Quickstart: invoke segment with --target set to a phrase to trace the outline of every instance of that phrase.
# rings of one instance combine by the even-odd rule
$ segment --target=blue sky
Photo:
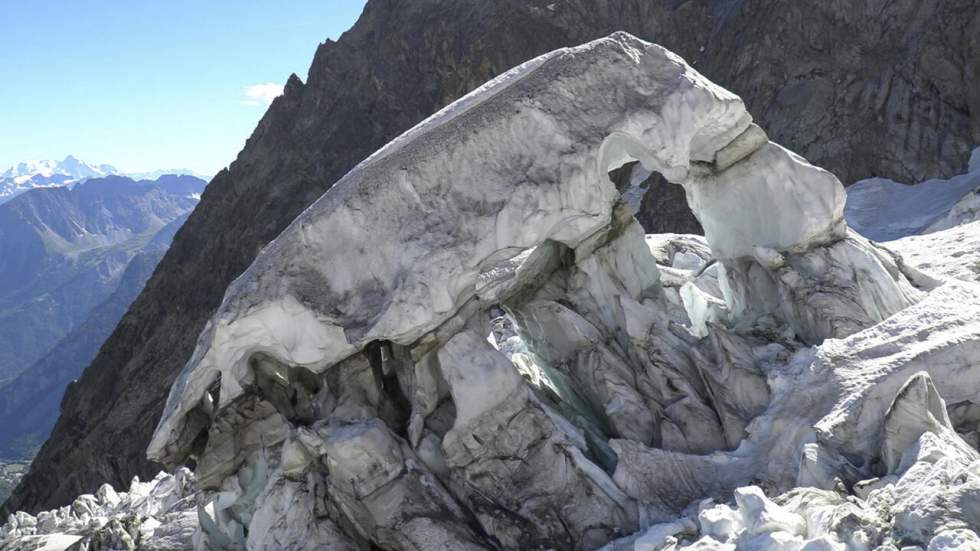
[[[90,163],[109,163],[129,172],[165,168],[188,168],[211,175],[233,160],[267,107],[268,96],[294,72],[304,80],[317,45],[328,38],[335,39],[356,21],[365,0],[147,0],[0,0],[4,31],[0,32],[0,171],[21,160],[62,158],[70,153]]]

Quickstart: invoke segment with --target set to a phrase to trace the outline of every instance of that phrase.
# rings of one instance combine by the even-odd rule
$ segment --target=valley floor
[[[0,459],[0,502],[3,502],[7,498],[19,481],[29,467],[30,462],[21,460],[11,461]]]

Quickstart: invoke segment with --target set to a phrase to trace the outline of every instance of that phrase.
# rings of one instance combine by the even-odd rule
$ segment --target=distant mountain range
[[[152,272],[177,230],[197,203],[207,182],[194,176],[166,175],[153,180],[138,181],[124,176],[88,177],[73,185],[29,189],[0,205],[0,353],[0,418],[7,418],[0,433],[0,457],[18,456],[43,440],[55,418],[64,386],[79,374],[96,352]],[[90,174],[87,164],[74,175]]]
[[[73,381],[91,361],[129,306],[142,289],[168,247],[173,236],[187,218],[189,211],[161,229],[130,261],[119,278],[115,290],[102,302],[91,310],[85,320],[63,338],[40,359],[6,384],[0,384],[0,459],[27,459],[48,435],[58,416],[59,406],[65,387]]]
[[[91,310],[111,294],[128,264],[162,229],[194,208],[205,185],[205,181],[189,176],[165,176],[153,181],[135,181],[122,175],[88,179],[72,187],[55,187],[30,190],[0,205],[0,332],[4,337],[0,350],[0,382],[16,375],[37,360],[85,318]]]
[[[21,162],[0,173],[0,204],[30,189],[50,187],[70,186],[92,178],[98,178],[112,175],[129,177],[134,180],[154,180],[165,175],[188,175],[205,180],[209,178],[188,169],[168,169],[145,172],[126,173],[108,164],[89,164],[71,155],[60,161],[46,160]]]
[[[90,164],[70,155],[61,160],[23,161],[0,173],[0,336],[0,425],[0,458],[25,457],[44,439],[55,421],[64,387],[81,372],[101,346],[166,251],[173,236],[197,203],[206,181],[187,168],[126,174],[110,164]]]

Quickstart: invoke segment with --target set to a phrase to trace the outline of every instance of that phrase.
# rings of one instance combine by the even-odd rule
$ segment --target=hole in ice
[[[621,197],[629,206],[631,214],[636,216],[640,209],[642,199],[650,187],[654,175],[663,176],[658,173],[647,170],[638,161],[631,161],[608,172],[609,178],[615,186]]]
[[[670,233],[703,235],[703,228],[688,205],[684,188],[671,182],[661,173],[655,170],[649,170],[637,161],[630,161],[608,172],[610,179],[633,215],[644,229],[645,233]]]
[[[406,396],[399,378],[408,376],[408,372],[412,369],[412,362],[409,352],[403,347],[389,341],[375,341],[368,344],[363,352],[370,363],[379,392],[383,397],[380,403],[382,409],[380,413],[383,419],[401,436],[406,437],[412,408],[411,402]]]
[[[975,449],[980,448],[980,405],[969,400],[947,405],[947,411],[954,429],[961,437]]]
[[[249,365],[254,375],[259,395],[274,406],[280,413],[292,422],[307,425],[312,423],[322,415],[318,397],[323,386],[320,377],[309,370],[299,366],[290,366],[265,353],[260,352],[250,356]]]

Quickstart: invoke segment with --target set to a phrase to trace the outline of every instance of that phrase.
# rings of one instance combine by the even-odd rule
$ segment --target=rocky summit
[[[963,220],[972,190],[946,206],[946,227],[881,245],[854,232],[845,218],[846,191],[837,177],[771,140],[742,100],[663,47],[619,31],[582,45],[549,51],[481,85],[375,151],[297,216],[230,285],[175,380],[145,453],[170,470],[121,494],[106,484],[56,510],[14,513],[0,532],[2,549],[605,549],[978,549],[980,380],[980,272],[972,267],[980,222]],[[624,166],[679,186],[704,235],[644,234],[623,178],[609,176]]]

